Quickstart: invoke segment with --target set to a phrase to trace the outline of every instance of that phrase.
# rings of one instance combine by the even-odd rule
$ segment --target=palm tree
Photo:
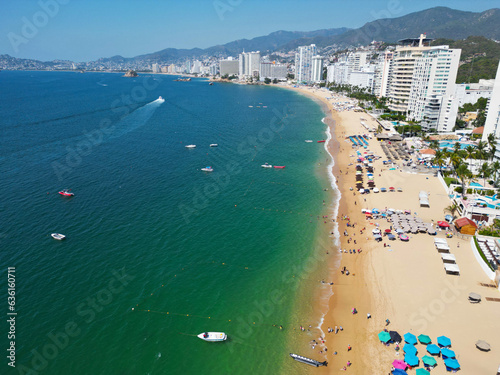
[[[496,145],[496,141],[494,133],[490,133],[487,138],[487,142],[490,148],[490,149],[494,146]]]
[[[498,161],[496,161],[491,164],[491,167],[494,178],[495,182],[497,178],[497,173],[499,172],[500,168],[500,162]]]
[[[485,186],[485,179],[491,175],[491,169],[488,163],[486,162],[484,162],[481,166],[481,167],[479,171],[478,176],[481,176],[483,179],[483,186]]]
[[[469,160],[469,165],[471,165],[471,162],[470,162],[473,157],[475,152],[475,148],[473,146],[469,145],[470,146],[467,146],[465,150],[467,155],[467,157]]]
[[[456,142],[453,147],[453,151],[454,153],[458,153],[459,152],[461,148],[461,144],[458,142]]]
[[[454,202],[449,206],[447,206],[444,210],[444,212],[449,212],[452,216],[454,220],[455,218],[455,214],[458,210],[459,208],[457,203],[455,202]]]
[[[442,166],[446,164],[445,162],[445,158],[446,154],[441,150],[436,150],[433,161],[434,164],[439,166],[439,171],[441,175],[442,173]]]
[[[496,151],[496,145],[494,144],[492,145],[490,145],[489,155],[489,159],[492,161],[495,155]]]
[[[477,153],[478,159],[485,159],[485,154],[486,146],[487,146],[486,142],[480,141],[479,141],[476,147],[477,147]]]
[[[468,169],[466,164],[462,163],[460,163],[456,169],[455,171],[457,175],[461,182],[462,188],[462,197],[464,196],[465,190],[465,185],[468,180],[472,177],[472,174],[469,169]]]

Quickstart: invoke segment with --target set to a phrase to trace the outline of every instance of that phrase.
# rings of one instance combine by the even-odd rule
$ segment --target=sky
[[[310,31],[338,27],[358,28],[369,22],[382,18],[393,18],[437,6],[446,6],[454,9],[477,12],[499,7],[498,0],[444,0],[440,1],[422,0],[269,0],[19,0],[11,1],[3,0],[0,14],[0,53],[22,58],[31,58],[45,61],[57,59],[81,62],[119,55],[130,57],[158,51],[167,48],[204,48],[245,38],[249,39],[280,30],[295,31]]]

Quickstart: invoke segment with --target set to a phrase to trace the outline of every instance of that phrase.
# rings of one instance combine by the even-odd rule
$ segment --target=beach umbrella
[[[451,346],[451,340],[447,337],[445,336],[441,336],[437,338],[437,344],[441,347],[446,347]]]
[[[478,340],[475,345],[476,345],[477,348],[483,351],[487,351],[491,350],[490,344],[482,340]]]
[[[417,348],[413,345],[409,344],[405,344],[403,348],[403,352],[404,350],[405,354],[412,355],[416,355],[417,353]]]
[[[395,360],[392,362],[392,366],[396,369],[401,369],[403,370],[407,368],[407,365],[404,361],[400,360]]]
[[[431,354],[438,354],[440,353],[440,349],[437,345],[433,344],[429,344],[431,345],[427,345],[426,350]]]
[[[410,344],[416,344],[417,342],[416,336],[411,333],[406,333],[404,336],[405,342],[406,342]]]
[[[422,357],[422,362],[423,360],[424,365],[431,366],[435,366],[437,363],[437,361],[432,357],[425,355],[427,356]]]
[[[375,208],[370,212],[377,214],[381,213],[380,212],[379,209]]]
[[[413,366],[418,366],[419,362],[419,358],[418,357],[414,355],[406,354],[405,357],[405,362],[410,366],[415,367]]]
[[[392,371],[392,374],[395,375],[408,375],[407,372],[403,371],[405,370],[400,369],[396,369]]]
[[[418,336],[418,339],[421,344],[429,344],[433,341],[431,339],[428,335],[424,335],[422,334]]]
[[[391,229],[385,229],[385,233],[391,233]]]
[[[402,340],[402,338],[400,334],[396,331],[389,331],[390,336],[391,340],[391,341],[396,342],[401,342]]]
[[[383,331],[381,331],[378,335],[380,341],[386,343],[391,340],[391,336],[390,336],[389,332]]]
[[[445,215],[445,220],[449,222],[453,221],[453,216],[451,215]]]
[[[451,358],[455,358],[455,352],[447,348],[443,348],[441,349],[441,353],[444,359],[444,357]]]
[[[445,366],[452,369],[459,369],[460,367],[460,366],[459,362],[455,359],[445,358],[447,359],[444,359]]]
[[[417,369],[416,371],[416,375],[430,375],[430,372],[424,369]]]
[[[449,223],[445,221],[438,221],[437,224],[438,226],[447,228],[450,227]]]

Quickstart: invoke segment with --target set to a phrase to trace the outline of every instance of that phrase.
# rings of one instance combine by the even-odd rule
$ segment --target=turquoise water
[[[441,141],[439,142],[440,148],[445,148],[449,149],[449,150],[454,148],[456,142],[445,141]],[[472,144],[468,143],[458,142],[460,145],[460,149],[465,149],[469,146],[471,146],[476,147]]]
[[[148,76],[128,80],[115,73],[0,72],[0,107],[2,136],[0,140],[1,256],[3,280],[8,266],[16,267],[17,286],[16,371],[34,369],[41,374],[304,374],[304,366],[292,361],[287,355],[306,346],[307,338],[295,337],[291,327],[318,318],[310,307],[311,293],[305,293],[310,272],[319,277],[326,272],[320,265],[324,247],[316,238],[326,230],[319,215],[324,215],[334,197],[324,172],[329,159],[322,144],[303,142],[307,139],[324,139],[323,113],[317,104],[293,92],[266,87],[225,84],[208,85],[207,81],[173,82],[174,77]],[[204,331],[225,331],[230,339],[224,343],[206,343],[193,336]],[[76,197],[66,199],[56,193],[63,188],[72,189]],[[49,235],[55,231],[67,235],[66,241],[54,241]],[[286,165],[285,169],[261,169],[263,163]],[[210,175],[199,170],[209,164],[215,170]],[[197,144],[196,149],[185,149],[187,144]],[[6,333],[2,341],[7,349]],[[156,100],[161,94],[166,102]]]

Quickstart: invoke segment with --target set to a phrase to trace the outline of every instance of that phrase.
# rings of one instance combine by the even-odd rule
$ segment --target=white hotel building
[[[298,83],[310,83],[314,82],[312,78],[313,68],[313,56],[317,56],[317,49],[315,44],[311,44],[310,46],[302,46],[298,47],[295,56],[295,78]]]

